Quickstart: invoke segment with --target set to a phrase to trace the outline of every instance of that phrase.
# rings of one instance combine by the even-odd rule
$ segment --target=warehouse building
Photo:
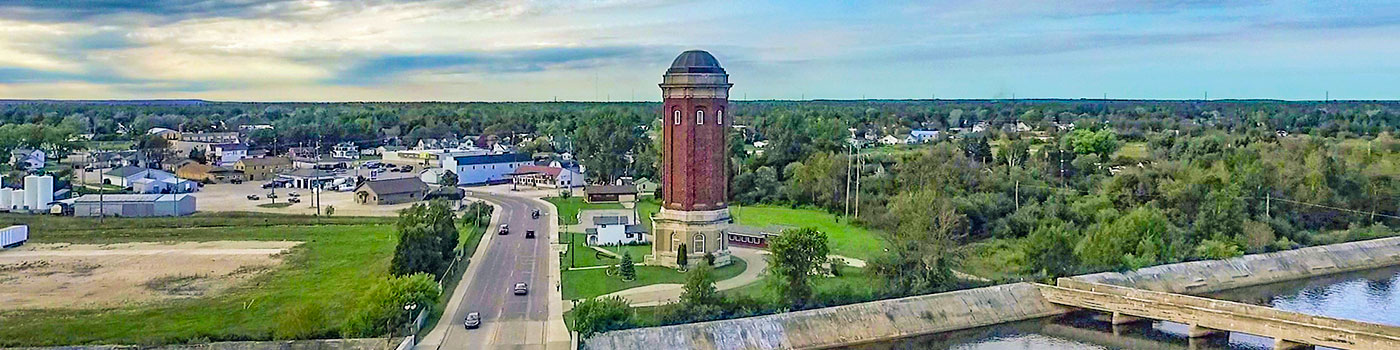
[[[117,217],[147,217],[170,216],[184,216],[192,214],[196,211],[196,199],[193,195],[185,194],[124,194],[94,195],[90,194],[74,199],[73,207],[75,216],[84,217],[110,216]]]

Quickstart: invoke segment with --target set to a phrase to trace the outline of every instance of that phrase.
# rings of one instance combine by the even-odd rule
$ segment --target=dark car
[[[288,203],[300,203],[302,202],[300,198],[296,197],[292,197],[287,200]]]
[[[471,312],[466,316],[464,320],[464,324],[465,328],[470,329],[474,329],[479,327],[481,323],[481,319],[478,312]]]
[[[261,188],[268,189],[277,186],[277,183],[275,182],[266,182],[261,185]]]
[[[525,238],[530,239],[536,238],[535,237],[535,231],[533,230],[527,230],[525,233]]]
[[[498,233],[501,235],[507,235],[509,232],[508,226],[506,224],[502,224],[499,229]]]
[[[533,211],[532,209],[532,219],[538,219],[540,216],[540,212],[538,209],[534,209]]]
[[[248,195],[245,197],[249,200],[258,200],[261,198],[257,195]]]
[[[516,295],[524,295],[528,293],[528,288],[526,283],[520,282],[521,283],[516,283],[513,289],[513,293]]]

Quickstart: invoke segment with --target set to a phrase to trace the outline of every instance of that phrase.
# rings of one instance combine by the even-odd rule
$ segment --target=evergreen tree
[[[677,254],[676,263],[680,269],[684,270],[688,264],[687,247],[685,243],[680,243],[677,248],[676,252]]]
[[[624,282],[625,281],[633,281],[636,277],[636,273],[633,260],[629,252],[624,252],[620,266],[620,274]]]

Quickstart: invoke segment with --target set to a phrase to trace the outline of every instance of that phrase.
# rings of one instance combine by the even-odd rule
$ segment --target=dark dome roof
[[[680,54],[673,62],[667,73],[717,73],[722,74],[726,72],[720,65],[716,58],[708,52],[701,50],[689,50]]]

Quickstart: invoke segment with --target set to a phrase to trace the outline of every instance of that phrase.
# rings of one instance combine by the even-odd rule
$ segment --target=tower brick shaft
[[[664,102],[662,112],[663,163],[662,168],[662,209],[653,219],[654,238],[652,263],[675,266],[676,254],[686,254],[692,264],[707,253],[716,255],[716,265],[728,264],[729,260],[725,231],[730,219],[727,203],[728,183],[727,136],[731,118],[727,114],[729,88],[728,75],[712,55],[705,51],[691,50],[679,55],[664,75],[660,85]],[[677,252],[681,243],[686,245],[686,252]]]

